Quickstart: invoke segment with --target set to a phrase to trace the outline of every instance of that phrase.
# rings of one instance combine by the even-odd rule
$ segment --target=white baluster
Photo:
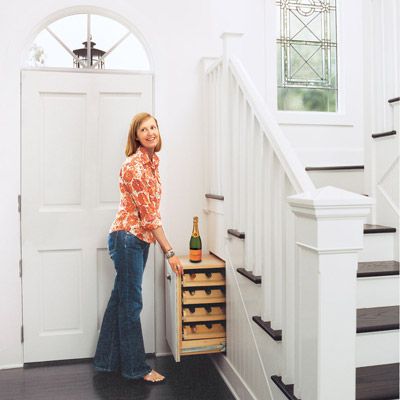
[[[218,105],[218,99],[217,92],[218,88],[217,81],[217,74],[215,69],[212,73],[212,84],[213,88],[212,93],[213,97],[212,102],[213,108],[211,112],[213,116],[212,121],[213,125],[212,134],[212,150],[211,148],[212,154],[212,181],[213,193],[218,193],[217,166],[217,159],[218,155],[217,150],[218,123],[219,114]]]
[[[273,201],[272,210],[273,208],[273,219],[272,223],[273,235],[272,241],[273,245],[272,262],[272,304],[271,327],[276,330],[281,329],[282,303],[282,282],[283,260],[283,236],[282,227],[284,222],[283,219],[283,215],[284,183],[284,173],[278,159],[275,156],[274,161],[274,177],[272,189],[273,193],[272,197]]]
[[[224,206],[225,212],[225,228],[232,228],[233,218],[235,211],[234,203],[235,199],[234,185],[234,181],[232,178],[232,162],[235,161],[234,154],[234,143],[232,140],[232,109],[229,109],[229,102],[232,89],[230,85],[230,61],[231,55],[238,52],[238,45],[243,34],[239,33],[232,33],[226,32],[221,35],[221,39],[223,40],[223,53],[222,86],[225,100],[222,111],[221,109],[222,119],[221,127],[224,133],[224,138],[225,138],[223,151],[225,155],[223,170],[223,178],[224,184],[227,189],[224,194],[225,198]]]
[[[255,255],[254,262],[254,275],[262,275],[263,255],[263,242],[264,232],[263,228],[264,208],[262,202],[263,196],[263,188],[265,184],[263,177],[263,170],[264,166],[263,162],[264,152],[264,137],[259,125],[254,119],[254,140],[253,144],[254,166],[254,180],[253,191],[254,195],[253,200],[254,212],[253,216],[254,248]]]
[[[240,203],[238,179],[239,177],[239,156],[238,158],[239,150],[240,126],[240,120],[239,118],[242,100],[242,95],[240,91],[239,87],[236,87],[236,92],[234,97],[235,103],[233,108],[234,122],[232,129],[232,159],[233,163],[231,179],[232,184],[232,188],[233,224],[233,229],[239,229],[239,203]]]
[[[274,190],[273,184],[274,172],[273,170],[274,160],[273,150],[265,139],[263,142],[264,155],[263,160],[262,178],[263,186],[262,196],[263,200],[262,205],[264,211],[263,214],[263,256],[262,265],[263,269],[262,276],[262,288],[263,300],[261,314],[262,321],[271,321],[272,311],[272,259],[273,245],[272,218],[274,214],[272,198]]]
[[[294,215],[286,201],[284,207],[285,218],[284,233],[284,247],[285,261],[283,279],[283,298],[282,321],[282,336],[283,358],[283,366],[282,379],[284,383],[289,384],[295,383],[295,308],[295,224],[295,220]],[[287,178],[285,180],[285,197],[292,195],[296,192]]]
[[[223,89],[222,71],[222,67],[220,65],[216,71],[217,85],[217,111],[218,115],[217,124],[217,150],[216,148],[217,156],[216,160],[217,164],[217,174],[218,190],[218,194],[223,193],[222,185],[223,179],[222,175],[223,161],[225,156],[223,150],[223,144],[225,141],[225,136],[226,132],[223,128],[222,118],[220,118],[222,110],[226,100],[226,94]]]
[[[247,163],[246,159],[247,154],[248,120],[248,110],[247,103],[244,93],[242,97],[240,112],[240,121],[239,152],[239,170],[238,179],[239,183],[238,187],[239,205],[239,223],[238,228],[240,232],[245,232],[246,203],[247,196],[246,195],[246,189]]]
[[[246,187],[245,191],[246,199],[245,233],[245,266],[248,271],[254,272],[254,236],[255,224],[256,224],[254,216],[254,198],[255,194],[254,192],[255,180],[254,147],[255,138],[254,125],[254,115],[250,113],[248,106],[246,109],[247,113],[246,146],[246,175],[245,179]]]

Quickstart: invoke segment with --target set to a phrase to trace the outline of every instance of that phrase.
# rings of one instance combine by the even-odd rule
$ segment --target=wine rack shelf
[[[226,333],[225,322],[226,318],[225,307],[225,262],[212,255],[206,255],[200,263],[191,263],[187,256],[179,257],[183,265],[184,276],[177,276],[171,270],[167,262],[165,272],[167,339],[176,361],[179,361],[181,356],[185,355],[206,354],[225,351]]]

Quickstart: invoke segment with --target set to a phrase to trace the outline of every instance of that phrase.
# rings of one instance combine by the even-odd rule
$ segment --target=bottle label
[[[189,257],[190,261],[198,262],[201,261],[202,257],[202,250],[190,250],[190,252]]]

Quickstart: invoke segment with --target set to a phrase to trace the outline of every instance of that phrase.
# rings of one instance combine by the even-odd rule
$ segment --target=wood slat
[[[188,305],[199,304],[221,303],[225,302],[225,294],[223,290],[219,289],[211,289],[207,290],[199,289],[185,289],[183,291],[182,298],[183,304]]]
[[[211,273],[185,273],[183,276],[182,283],[183,287],[207,286],[225,286],[225,280],[224,275],[220,272],[213,272]]]
[[[203,324],[197,324],[194,326],[183,326],[183,339],[186,340],[205,339],[218,338],[225,337],[225,328],[222,324],[218,323],[212,323],[210,328]]]
[[[225,312],[225,306],[215,307],[208,306],[210,307],[193,307],[194,311],[189,307],[183,309],[183,318],[182,316],[184,322],[196,322],[207,321],[224,320],[226,319]]]

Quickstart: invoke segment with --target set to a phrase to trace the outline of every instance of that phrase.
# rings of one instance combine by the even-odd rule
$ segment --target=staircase
[[[374,156],[383,157],[384,162],[375,162],[375,190],[369,197],[330,187],[315,168],[305,168],[296,156],[239,62],[229,55],[238,36],[225,34],[224,39],[224,57],[206,66],[205,78],[206,105],[209,157],[206,161],[208,191],[205,208],[207,214],[209,250],[225,260],[231,272],[227,274],[227,354],[213,360],[240,399],[323,399],[399,399],[399,230],[400,224],[399,201],[399,167],[400,147],[397,133],[374,136],[374,140],[393,140],[389,145],[391,150],[375,148]],[[360,193],[363,185],[353,179],[344,179],[335,177],[334,185]],[[396,108],[394,119],[400,126],[400,106],[391,101]],[[355,168],[340,168],[341,177],[346,171],[363,170],[362,165]],[[372,207],[368,225],[364,223]]]

